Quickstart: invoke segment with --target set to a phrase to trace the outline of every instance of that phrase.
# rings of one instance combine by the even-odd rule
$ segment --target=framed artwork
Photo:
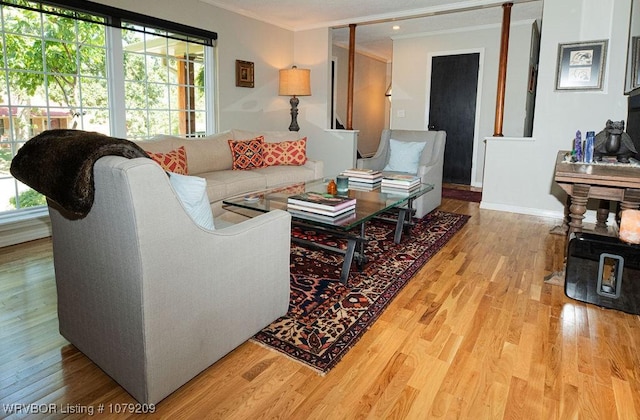
[[[632,65],[631,69],[632,73],[631,82],[631,90],[635,89],[640,87],[640,36],[635,36],[631,38],[632,58]]]
[[[236,87],[245,87],[254,88],[254,63],[252,62],[240,60],[236,60]]]
[[[556,83],[556,90],[601,90],[603,82],[604,70],[608,40],[575,43],[559,44]]]

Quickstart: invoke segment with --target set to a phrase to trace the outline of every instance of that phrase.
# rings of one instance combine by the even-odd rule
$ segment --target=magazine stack
[[[362,169],[354,168],[343,171],[341,175],[346,176],[349,178],[348,187],[350,189],[366,191],[371,191],[379,187],[380,187],[383,176],[382,172],[370,169]]]
[[[335,196],[330,194],[315,192],[305,192],[288,198],[287,211],[293,215],[291,216],[312,220],[336,224],[355,219],[355,215],[356,199],[342,196]]]
[[[385,174],[381,182],[381,193],[400,194],[409,194],[420,186],[421,181],[420,177],[407,174]]]

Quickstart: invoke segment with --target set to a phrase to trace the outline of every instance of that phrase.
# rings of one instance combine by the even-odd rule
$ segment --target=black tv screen
[[[627,120],[625,125],[626,131],[632,139],[635,147],[638,152],[634,157],[640,161],[640,92],[635,92],[628,97],[628,109]]]

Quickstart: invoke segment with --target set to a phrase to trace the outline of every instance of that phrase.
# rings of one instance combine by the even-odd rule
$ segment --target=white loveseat
[[[282,131],[273,131],[255,132],[235,129],[202,138],[188,138],[169,136],[159,136],[154,139],[135,142],[146,151],[157,153],[167,153],[183,145],[186,149],[188,168],[188,174],[204,178],[207,183],[207,194],[211,203],[214,216],[219,216],[222,212],[222,200],[231,196],[263,189],[281,184],[307,181],[323,177],[323,162],[309,159],[302,166],[283,165],[269,166],[257,169],[237,170],[232,169],[233,157],[227,140],[250,140],[262,135],[265,142],[272,143],[298,140],[301,136],[296,132]]]

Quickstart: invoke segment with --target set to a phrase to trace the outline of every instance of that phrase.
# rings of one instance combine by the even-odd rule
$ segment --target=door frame
[[[425,129],[428,130],[430,109],[431,78],[432,72],[432,61],[434,57],[479,53],[478,74],[478,78],[476,96],[476,105],[473,140],[472,155],[471,177],[470,184],[473,187],[482,188],[482,180],[476,181],[476,173],[478,162],[478,157],[480,122],[481,108],[482,88],[485,48],[474,48],[470,49],[446,50],[427,53],[426,85],[425,94],[426,92],[425,102]]]

